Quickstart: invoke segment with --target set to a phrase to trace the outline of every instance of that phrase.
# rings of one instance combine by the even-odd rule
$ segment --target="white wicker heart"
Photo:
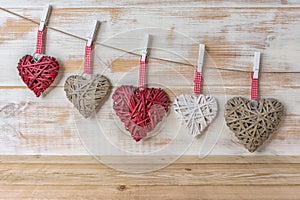
[[[189,129],[189,133],[194,136],[201,134],[201,133],[213,120],[216,117],[218,109],[217,102],[215,98],[209,95],[193,95],[183,94],[179,96],[174,100],[174,109],[176,113],[178,119],[180,119],[185,126]]]

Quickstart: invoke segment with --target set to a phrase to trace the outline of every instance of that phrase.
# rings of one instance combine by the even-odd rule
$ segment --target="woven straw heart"
[[[234,97],[227,102],[225,109],[225,119],[230,130],[234,132],[236,136],[243,145],[247,148],[249,152],[253,152],[259,147],[275,132],[282,117],[284,112],[284,106],[278,100],[271,98],[266,99],[262,99],[257,102],[252,102],[245,98],[241,97]]]
[[[17,67],[19,72],[19,74],[24,82],[28,87],[31,90],[35,93],[38,98],[53,82],[58,74],[59,67],[59,63],[57,61],[54,57],[47,56],[43,56],[37,61],[30,55],[26,55],[20,59]]]
[[[158,88],[145,88],[144,90],[140,90],[139,88],[131,86],[120,86],[114,93],[112,97],[114,102],[113,107],[116,113],[120,119],[124,124],[126,129],[130,132],[134,140],[138,141],[147,136],[147,132],[148,133],[153,130],[159,122],[163,120],[164,116],[167,114],[170,101],[168,95],[162,89]]]
[[[207,95],[192,95],[182,94],[175,99],[174,104],[174,109],[177,115],[177,118],[181,120],[186,126],[189,130],[189,133],[194,136],[195,136],[201,133],[213,120],[216,117],[218,109],[217,102],[215,98],[211,96]]]
[[[82,115],[86,118],[90,116],[100,107],[101,103],[109,92],[110,86],[110,82],[106,77],[99,74],[94,75],[89,75],[85,76],[75,75],[69,76],[65,83],[64,88],[66,95],[69,100],[80,113]],[[91,76],[88,79],[87,76]]]

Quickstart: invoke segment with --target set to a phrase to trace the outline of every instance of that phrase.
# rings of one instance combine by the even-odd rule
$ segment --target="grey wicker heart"
[[[64,87],[65,92],[68,99],[72,102],[74,106],[80,113],[82,115],[86,118],[90,116],[100,107],[101,103],[105,98],[108,93],[110,86],[110,82],[106,77],[99,74],[91,75],[93,74],[85,74],[84,76],[76,75],[69,76],[66,81]]]
[[[235,97],[227,101],[225,108],[225,118],[227,125],[243,145],[247,148],[249,152],[254,152],[259,147],[275,132],[284,113],[284,105],[277,100],[272,98],[263,99],[254,102],[242,97]]]
[[[188,129],[190,134],[195,136],[200,134],[213,120],[216,117],[218,109],[217,102],[215,98],[211,96],[207,95],[191,95],[183,94],[179,96],[174,100],[174,109],[177,115],[178,119],[182,120],[183,124],[185,124]]]

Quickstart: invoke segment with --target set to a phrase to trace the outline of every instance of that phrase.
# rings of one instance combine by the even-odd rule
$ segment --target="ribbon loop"
[[[194,93],[196,94],[200,94],[201,92],[202,75],[202,72],[199,72],[196,70],[194,81]]]
[[[41,18],[39,27],[37,35],[36,52],[38,54],[43,54],[44,52],[44,44],[46,29],[46,25],[48,21],[50,15],[51,9],[51,5],[49,4],[48,3],[45,7]]]
[[[90,74],[91,72],[91,63],[92,57],[91,59],[92,55],[91,57],[92,54],[93,42],[90,46],[86,45],[85,48],[84,64],[84,73]]]
[[[44,30],[38,30],[37,36],[36,49],[36,53],[39,54],[43,54],[44,52],[44,39],[46,38],[44,38],[46,30],[46,28],[42,29]]]
[[[146,63],[147,58],[146,56],[145,61],[141,55],[140,60],[139,76],[139,88],[143,89],[145,88],[146,70]]]
[[[194,81],[194,93],[196,94],[200,94],[201,92],[202,76],[202,72],[204,57],[205,49],[205,45],[203,44],[199,44],[199,48],[198,63],[196,69],[196,71]]]
[[[144,43],[144,47],[143,47],[140,59],[139,77],[139,88],[144,89],[145,89],[146,70],[146,66],[148,50],[149,38],[150,38],[149,34],[146,34],[145,36]]]
[[[99,27],[99,21],[95,20],[90,33],[88,37],[88,39],[86,43],[85,49],[84,64],[84,73],[90,74],[91,72],[92,55],[93,45],[94,47],[94,42],[97,31]]]

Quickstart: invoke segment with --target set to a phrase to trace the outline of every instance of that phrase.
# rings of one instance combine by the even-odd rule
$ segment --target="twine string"
[[[14,12],[8,9],[1,7],[0,6],[0,10],[25,20],[32,23],[36,24],[40,24],[37,21],[22,15]],[[96,44],[119,51],[133,55],[140,56],[140,54],[130,51],[117,47],[109,45],[104,43],[98,42],[96,42]],[[187,66],[193,66],[193,64],[186,62],[179,61],[168,59],[150,56],[151,58],[155,60],[167,62],[184,65]],[[57,32],[64,34],[68,36],[82,40],[86,40],[86,38],[67,32],[63,30],[48,26],[48,28]],[[214,69],[227,71],[238,72],[248,73],[250,71],[239,69],[229,69],[231,68],[226,69],[219,67],[215,66]],[[292,71],[263,71],[260,73],[281,73],[285,74],[292,73],[300,73],[300,71],[294,71],[296,70]],[[213,67],[209,67],[207,68],[211,68]]]

